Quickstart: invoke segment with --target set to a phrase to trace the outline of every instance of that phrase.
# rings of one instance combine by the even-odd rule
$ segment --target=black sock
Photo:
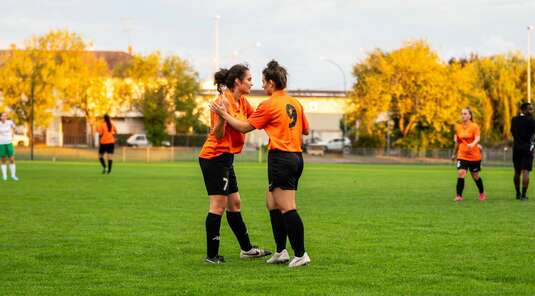
[[[272,228],[273,234],[276,244],[276,252],[280,253],[282,251],[286,248],[286,242],[287,234],[286,225],[282,213],[279,209],[270,210],[270,217]]]
[[[246,226],[242,218],[241,212],[231,212],[227,211],[226,214],[227,220],[229,225],[236,237],[240,245],[241,250],[246,251],[251,250],[252,246],[248,235]]]
[[[112,169],[113,160],[108,160],[108,173],[110,173]]]
[[[457,196],[462,196],[462,195],[464,188],[464,180],[465,182],[464,178],[459,178],[458,177],[457,182],[456,188]]]
[[[522,187],[522,197],[526,197],[526,192],[527,194],[528,187]]]
[[[483,193],[484,191],[483,182],[481,176],[479,179],[475,180],[475,182],[479,191],[479,193]]]
[[[304,241],[304,227],[301,219],[299,215],[295,209],[290,211],[283,214],[285,222],[290,243],[294,251],[295,257],[301,257],[305,254]]]
[[[219,246],[220,240],[220,232],[221,216],[213,213],[208,213],[205,224],[207,237],[207,257],[212,258],[218,255]]]
[[[515,174],[514,181],[514,186],[515,188],[517,198],[518,196],[519,198],[521,194],[520,191],[520,177]]]
[[[106,169],[106,165],[103,157],[99,157],[100,164],[102,165],[103,169]]]

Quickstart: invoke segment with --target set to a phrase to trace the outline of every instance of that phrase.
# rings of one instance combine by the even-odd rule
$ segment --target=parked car
[[[150,143],[145,133],[138,133],[138,134],[134,134],[131,136],[126,140],[127,146],[134,147],[143,147],[152,146],[152,143]],[[162,146],[169,147],[172,145],[169,141],[162,141]]]
[[[19,134],[15,133],[13,137],[13,139],[12,143],[16,146],[29,146],[29,137],[23,134]]]
[[[350,139],[346,137],[344,138],[335,138],[322,143],[325,147],[326,151],[334,151],[346,153],[350,153],[351,151],[352,144]]]

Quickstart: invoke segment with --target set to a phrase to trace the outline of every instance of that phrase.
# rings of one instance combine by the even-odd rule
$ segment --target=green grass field
[[[239,260],[239,247],[224,219],[222,225],[221,253],[228,262],[220,266],[204,264],[205,244],[204,222],[208,201],[197,163],[189,162],[170,164],[116,164],[112,176],[102,176],[97,163],[71,163],[19,162],[18,167],[20,182],[0,182],[0,295],[477,295],[535,295],[535,199],[525,202],[514,201],[511,168],[485,168],[482,174],[489,200],[478,202],[475,185],[471,180],[466,181],[465,202],[453,203],[456,175],[454,166],[347,165],[306,164],[298,195],[299,210],[305,226],[306,247],[313,263],[308,267],[292,270],[283,265],[269,266],[262,261]],[[268,214],[264,205],[264,191],[267,182],[265,164],[239,163],[235,165],[242,196],[242,211],[253,243],[270,249],[274,248]]]

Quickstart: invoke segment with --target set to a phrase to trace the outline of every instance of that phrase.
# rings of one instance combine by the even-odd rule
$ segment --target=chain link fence
[[[344,153],[338,152],[325,152],[320,155],[308,151],[303,154],[306,162],[331,163],[414,163],[445,164],[451,163],[452,149],[433,149],[421,151],[406,149],[392,149],[388,151],[384,149],[356,148]],[[119,162],[142,162],[151,163],[185,161],[196,161],[201,147],[172,146],[168,147],[138,147],[116,146],[114,159]],[[53,161],[96,161],[98,153],[98,148],[62,147],[35,146],[34,151],[34,160]],[[483,164],[487,165],[508,166],[512,164],[512,152],[510,148],[501,149],[483,149]],[[236,155],[236,161],[259,162],[265,162],[267,154],[265,147],[258,149],[254,147],[245,147],[241,154]],[[30,160],[30,147],[16,147],[16,159],[21,160]]]

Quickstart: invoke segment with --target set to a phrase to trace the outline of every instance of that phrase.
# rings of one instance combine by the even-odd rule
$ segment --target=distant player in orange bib
[[[454,138],[455,143],[454,152],[452,156],[452,160],[457,160],[457,168],[458,174],[456,190],[456,196],[455,201],[462,201],[463,199],[464,182],[467,171],[469,171],[477,186],[479,191],[479,197],[480,201],[484,201],[486,197],[484,190],[482,178],[480,177],[481,165],[481,149],[479,144],[480,138],[480,129],[478,125],[473,122],[473,114],[469,107],[462,109],[461,114],[462,123],[456,128],[456,132]]]
[[[241,216],[241,201],[233,165],[234,155],[240,153],[244,145],[245,136],[227,124],[226,120],[222,118],[215,113],[211,111],[211,130],[199,156],[199,161],[210,202],[209,211],[205,223],[207,239],[207,255],[204,262],[215,264],[224,263],[224,257],[219,254],[220,228],[222,215],[226,212],[227,221],[238,241],[241,249],[240,254],[241,259],[265,257],[272,252],[251,245],[246,226]],[[249,69],[244,65],[238,64],[228,69],[222,69],[214,74],[214,81],[220,94],[217,101],[227,106],[230,117],[245,120],[253,113],[253,108],[244,96],[249,94],[252,86],[252,78]]]
[[[114,147],[115,143],[116,128],[112,123],[110,118],[108,114],[105,114],[103,122],[101,122],[98,128],[98,132],[100,137],[99,144],[99,160],[103,168],[102,174],[110,174],[112,170],[113,160]],[[106,164],[104,160],[104,154],[107,154],[107,161],[108,165],[106,169]]]
[[[298,100],[289,96],[284,90],[287,84],[287,71],[275,61],[271,61],[263,71],[263,88],[270,97],[261,103],[253,114],[246,120],[240,120],[232,116],[224,106],[216,102],[211,104],[211,109],[216,112],[232,126],[239,131],[246,133],[256,129],[264,129],[269,137],[268,173],[269,191],[266,196],[268,210],[269,208],[274,237],[277,244],[277,252],[266,263],[281,263],[289,261],[289,255],[285,248],[287,235],[296,256],[289,263],[288,267],[297,267],[307,265],[311,260],[305,251],[304,242],[304,226],[296,208],[296,202],[295,198],[299,179],[303,170],[303,160],[301,147],[302,141],[302,135],[308,134],[309,126],[302,106]]]

